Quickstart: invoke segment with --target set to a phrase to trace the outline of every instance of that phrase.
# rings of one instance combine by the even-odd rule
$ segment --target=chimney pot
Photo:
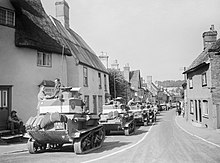
[[[60,0],[55,3],[56,9],[56,18],[62,23],[65,28],[69,28],[69,7],[68,3],[64,0]]]

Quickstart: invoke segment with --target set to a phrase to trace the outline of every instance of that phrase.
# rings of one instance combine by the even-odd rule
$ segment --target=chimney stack
[[[207,46],[216,42],[217,38],[217,32],[214,28],[214,25],[211,25],[210,30],[206,32],[203,33],[203,37],[204,49],[208,47]]]
[[[114,60],[112,64],[111,63],[111,68],[114,69],[119,70],[119,64],[117,60]]]
[[[99,58],[105,67],[108,69],[108,59],[109,57],[106,52],[102,52],[101,51],[102,55],[99,56]],[[105,53],[105,56],[104,54]]]
[[[56,18],[62,23],[64,27],[68,29],[69,27],[69,7],[68,3],[64,0],[60,0],[55,3],[56,9]]]
[[[129,82],[130,81],[129,78],[130,80],[129,76],[130,72],[130,68],[129,64],[127,64],[124,66],[124,70],[123,74],[126,81]]]

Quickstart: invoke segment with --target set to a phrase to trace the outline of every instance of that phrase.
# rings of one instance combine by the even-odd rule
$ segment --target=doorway
[[[4,130],[7,129],[7,123],[9,115],[11,108],[11,86],[0,86],[0,130]]]

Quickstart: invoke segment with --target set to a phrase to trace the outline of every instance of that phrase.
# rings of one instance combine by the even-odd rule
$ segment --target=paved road
[[[102,148],[92,153],[84,155],[77,155],[71,152],[71,146],[67,146],[61,151],[48,151],[44,153],[36,154],[32,155],[26,152],[16,153],[8,155],[0,155],[0,162],[33,162],[31,163],[38,162],[75,162],[90,162],[115,163],[119,162],[121,163],[126,162],[124,163],[141,162],[139,163],[154,162],[169,163],[176,162],[197,162],[201,163],[206,162],[220,162],[220,148],[218,148],[200,140],[186,133],[179,128],[176,124],[174,119],[175,117],[175,110],[170,110],[172,111],[162,112],[158,118],[158,122],[153,126],[143,127],[145,126],[140,127],[137,131],[135,135],[128,136],[120,135],[112,135],[107,137]]]

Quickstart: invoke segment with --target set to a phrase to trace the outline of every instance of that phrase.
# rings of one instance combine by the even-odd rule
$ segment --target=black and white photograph
[[[220,163],[220,158],[220,5],[220,0],[0,0],[0,163],[7,163],[171,163]]]

